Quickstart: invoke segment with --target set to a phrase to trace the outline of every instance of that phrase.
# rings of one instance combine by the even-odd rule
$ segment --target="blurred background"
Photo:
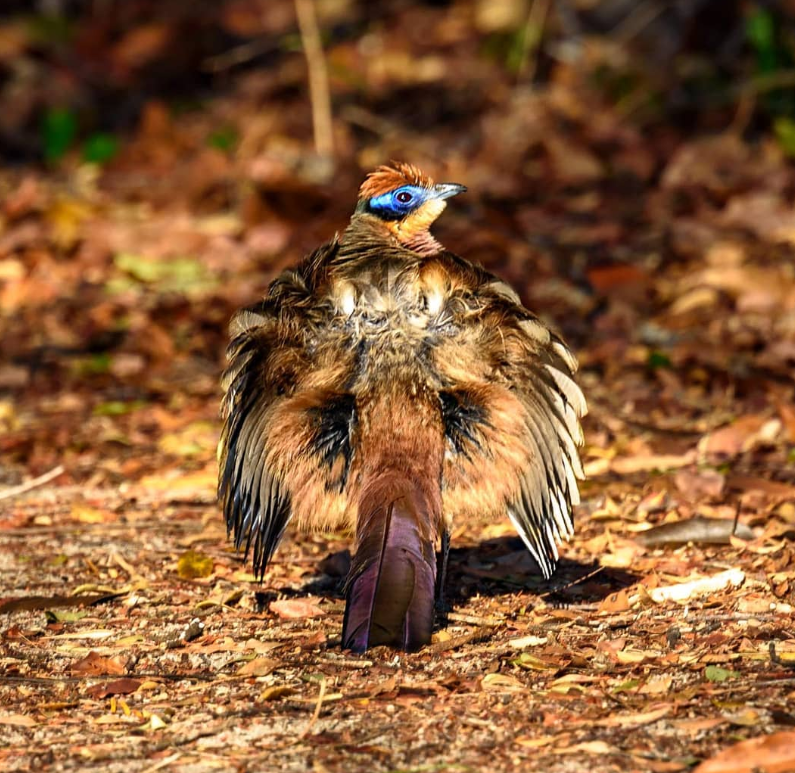
[[[790,0],[384,0],[124,0],[5,0],[0,17],[0,482],[8,486],[63,465],[59,482],[97,488],[134,484],[213,495],[219,388],[228,319],[235,308],[260,298],[273,276],[345,226],[365,172],[393,158],[411,161],[441,180],[465,183],[470,191],[451,205],[436,229],[445,245],[502,275],[516,286],[527,305],[561,330],[580,357],[589,402],[586,509],[614,515],[636,509],[653,486],[677,492],[680,516],[697,499],[733,509],[732,491],[741,493],[752,517],[773,505],[756,504],[747,480],[793,484],[795,328],[795,174],[795,4]],[[665,514],[671,503],[644,511]],[[697,470],[711,466],[706,484]]]

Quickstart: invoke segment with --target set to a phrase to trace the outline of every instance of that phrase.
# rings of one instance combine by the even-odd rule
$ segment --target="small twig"
[[[741,507],[741,501],[742,500],[738,499],[736,506],[733,524],[732,533],[731,531],[732,536],[736,535]]]
[[[783,69],[774,72],[752,78],[739,84],[737,91],[741,94],[745,93],[758,94],[780,89],[785,89],[795,87],[795,69]]]
[[[234,47],[224,52],[207,58],[202,62],[201,69],[208,72],[217,73],[230,69],[238,65],[246,63],[277,48],[272,40],[263,37],[255,39]]]
[[[323,662],[346,668],[363,669],[371,667],[375,664],[372,660],[347,658],[343,657],[335,657],[328,655],[321,655],[318,659]]]
[[[504,621],[491,617],[485,617],[463,613],[448,612],[445,616],[448,621],[465,623],[485,627],[495,627],[501,625]]]
[[[295,8],[302,45],[308,68],[309,89],[312,112],[315,148],[318,155],[329,158],[333,157],[333,129],[331,103],[327,68],[319,29],[315,12],[314,0],[295,0]]]
[[[299,735],[297,740],[301,740],[307,736],[319,717],[321,712],[324,698],[326,694],[327,682],[325,676],[321,676],[319,693],[314,712],[307,725],[300,735]]]
[[[578,585],[603,572],[605,567],[600,566],[587,574],[568,583],[559,587],[555,588],[548,592],[541,595],[540,598],[544,599]]]
[[[64,472],[64,466],[58,465],[50,471],[17,486],[0,491],[0,500],[10,499],[43,485],[56,478]]]
[[[137,572],[135,568],[118,553],[113,553],[110,558],[117,563],[124,571],[126,571],[132,580],[139,580],[144,579],[141,574]]]
[[[646,0],[634,6],[630,12],[609,34],[619,43],[625,45],[636,37],[667,9],[664,4],[658,4],[650,0]]]
[[[459,648],[468,644],[482,641],[491,637],[493,630],[486,628],[479,628],[469,633],[443,641],[437,642],[428,646],[423,651],[435,654]]]

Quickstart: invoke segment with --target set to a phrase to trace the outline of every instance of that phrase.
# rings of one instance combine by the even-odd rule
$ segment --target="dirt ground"
[[[235,70],[224,46],[209,56],[211,75],[181,101],[156,89],[153,73],[184,30],[177,15],[112,36],[91,17],[77,19],[94,43],[80,55],[123,82],[110,96],[75,78],[82,105],[137,89],[141,99],[129,123],[97,139],[45,145],[46,158],[9,155],[0,170],[0,766],[4,770],[201,771],[633,771],[795,771],[795,182],[788,146],[731,103],[694,123],[644,112],[595,88],[591,69],[525,52],[518,71],[492,55],[479,3],[393,3],[376,19],[354,3],[339,3],[339,19],[320,18],[332,92],[332,150],[318,153],[305,65],[291,3],[277,2],[262,20],[254,61]],[[235,309],[260,297],[275,274],[345,226],[364,172],[389,158],[405,159],[470,189],[442,215],[436,234],[446,246],[507,278],[530,307],[559,329],[581,359],[580,382],[589,403],[583,459],[588,478],[559,570],[545,583],[507,521],[457,524],[447,588],[452,610],[440,618],[433,644],[412,655],[377,647],[358,657],[340,649],[347,536],[288,533],[261,585],[229,546],[215,496],[218,413],[227,321]],[[27,56],[35,94],[70,66],[43,56],[10,19],[0,19],[0,66]],[[222,3],[225,29],[239,29],[251,3]],[[119,147],[92,161],[87,147],[110,137]],[[9,123],[17,101],[0,89],[0,112]]]

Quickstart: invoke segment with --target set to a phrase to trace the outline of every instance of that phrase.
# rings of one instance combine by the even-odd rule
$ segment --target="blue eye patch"
[[[434,191],[420,186],[406,185],[370,199],[368,208],[374,214],[384,219],[390,220],[402,218],[417,208],[434,195]]]

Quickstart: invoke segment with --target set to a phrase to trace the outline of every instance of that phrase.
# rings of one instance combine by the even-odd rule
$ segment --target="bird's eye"
[[[403,192],[398,193],[396,197],[399,202],[404,204],[410,202],[413,198],[411,194],[405,191],[401,191]]]

